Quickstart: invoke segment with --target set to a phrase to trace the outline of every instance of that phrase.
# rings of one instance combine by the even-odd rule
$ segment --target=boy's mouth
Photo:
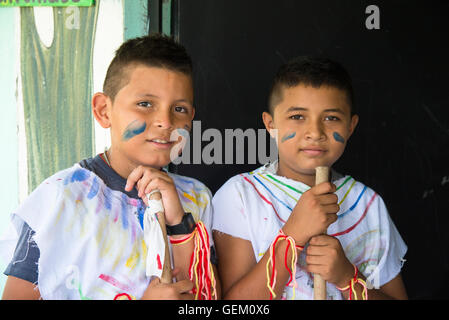
[[[165,144],[169,143],[171,142],[166,140],[160,139],[152,139],[154,140],[149,140],[153,142]]]
[[[311,146],[309,147],[301,148],[300,151],[303,152],[308,155],[313,156],[319,156],[325,153],[326,151],[324,148]]]
[[[160,148],[171,148],[174,143],[175,142],[163,139],[155,138],[157,139],[153,139],[147,140],[149,142],[153,145]]]

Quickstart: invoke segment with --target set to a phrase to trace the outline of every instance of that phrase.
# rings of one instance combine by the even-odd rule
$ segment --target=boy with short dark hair
[[[32,192],[13,215],[14,228],[9,231],[19,241],[12,241],[8,253],[11,262],[4,273],[9,276],[2,296],[6,299],[217,299],[217,289],[212,266],[209,261],[210,247],[206,230],[210,228],[212,211],[210,203],[211,193],[205,185],[195,179],[165,172],[163,168],[171,161],[170,151],[178,142],[172,140],[172,133],[178,129],[189,130],[194,114],[192,74],[192,63],[185,49],[171,38],[159,35],[152,35],[129,40],[120,47],[109,67],[104,84],[104,92],[96,93],[92,100],[93,113],[100,126],[111,129],[111,147],[103,153],[85,160],[48,178]],[[144,238],[144,223],[146,206],[141,198],[155,190],[160,191],[173,256],[174,276],[178,281],[172,284],[164,284],[147,272],[147,255],[155,247]],[[163,260],[155,254],[154,265],[161,270]],[[195,255],[204,257],[200,264],[202,270],[197,270]],[[148,185],[147,192],[138,187],[142,180]]]
[[[263,112],[263,120],[266,128],[277,142],[279,158],[277,162],[267,164],[251,172],[238,175],[230,179],[218,190],[213,199],[214,213],[213,226],[223,298],[228,299],[313,299],[313,274],[319,274],[327,283],[327,299],[403,299],[407,297],[400,274],[404,256],[407,248],[395,227],[380,196],[371,189],[349,176],[343,176],[332,170],[331,181],[315,185],[315,168],[321,166],[331,167],[343,153],[346,145],[358,122],[358,117],[354,111],[351,78],[341,65],[328,59],[308,57],[299,57],[280,67],[274,79],[269,98],[269,112]]]

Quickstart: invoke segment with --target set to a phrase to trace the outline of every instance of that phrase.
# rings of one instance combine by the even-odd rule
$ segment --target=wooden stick
[[[325,300],[327,299],[326,290],[326,283],[319,274],[314,274],[314,300]],[[325,182],[329,182],[329,168],[327,167],[317,167],[316,170],[316,174],[315,185]]]
[[[165,211],[161,211],[157,213],[158,222],[161,228],[164,240],[165,246],[165,251],[162,274],[161,277],[161,282],[166,284],[171,283],[173,279],[172,274],[171,267],[171,263],[169,247],[167,237],[166,225],[165,220]],[[150,196],[150,200],[161,200],[162,202],[162,197],[160,192],[153,192]]]

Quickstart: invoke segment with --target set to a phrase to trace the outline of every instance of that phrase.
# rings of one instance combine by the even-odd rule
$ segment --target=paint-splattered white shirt
[[[36,232],[33,238],[40,250],[38,284],[40,293],[43,299],[113,299],[125,294],[132,298],[140,298],[149,284],[149,279],[145,274],[145,260],[147,251],[152,249],[146,247],[141,224],[139,220],[139,212],[142,208],[140,200],[133,198],[122,192],[110,189],[95,173],[77,164],[70,168],[59,172],[47,179],[35,189],[12,216],[12,225],[0,242],[0,250],[6,262],[10,261],[24,221]],[[212,209],[211,204],[211,194],[208,188],[195,179],[169,173],[175,184],[185,212],[191,212],[196,221],[201,220],[210,233]]]
[[[364,274],[374,287],[378,288],[393,279],[401,270],[407,248],[390,217],[381,197],[371,189],[349,176],[341,176],[333,170],[332,181],[336,185],[340,208],[337,221],[328,227],[327,233],[339,240],[348,259]],[[261,259],[286,221],[301,195],[310,188],[306,184],[277,175],[277,162],[260,167],[254,171],[232,177],[218,190],[213,199],[214,215],[212,229],[250,241],[257,261]],[[305,256],[304,251],[298,258],[296,277],[297,287],[295,294],[296,299],[313,299],[313,276],[304,270]],[[334,285],[327,283],[327,291],[328,299],[343,299],[342,295]],[[293,290],[290,286],[285,288],[283,297],[289,299],[293,297]]]

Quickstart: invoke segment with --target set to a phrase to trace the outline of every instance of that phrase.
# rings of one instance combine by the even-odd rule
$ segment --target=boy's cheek
[[[133,120],[135,121],[130,122],[125,129],[122,134],[122,139],[123,141],[127,141],[145,132],[147,126],[145,121],[137,120]]]
[[[329,159],[330,162],[333,162],[329,164],[331,166],[343,155],[346,145],[339,142],[334,142],[334,147],[333,145],[331,156]]]
[[[346,140],[339,132],[335,131],[332,133],[332,137],[335,141],[344,145],[346,142]]]
[[[295,138],[296,136],[296,131],[290,131],[292,132],[288,132],[282,136],[280,141],[281,143],[285,143],[285,142]]]

